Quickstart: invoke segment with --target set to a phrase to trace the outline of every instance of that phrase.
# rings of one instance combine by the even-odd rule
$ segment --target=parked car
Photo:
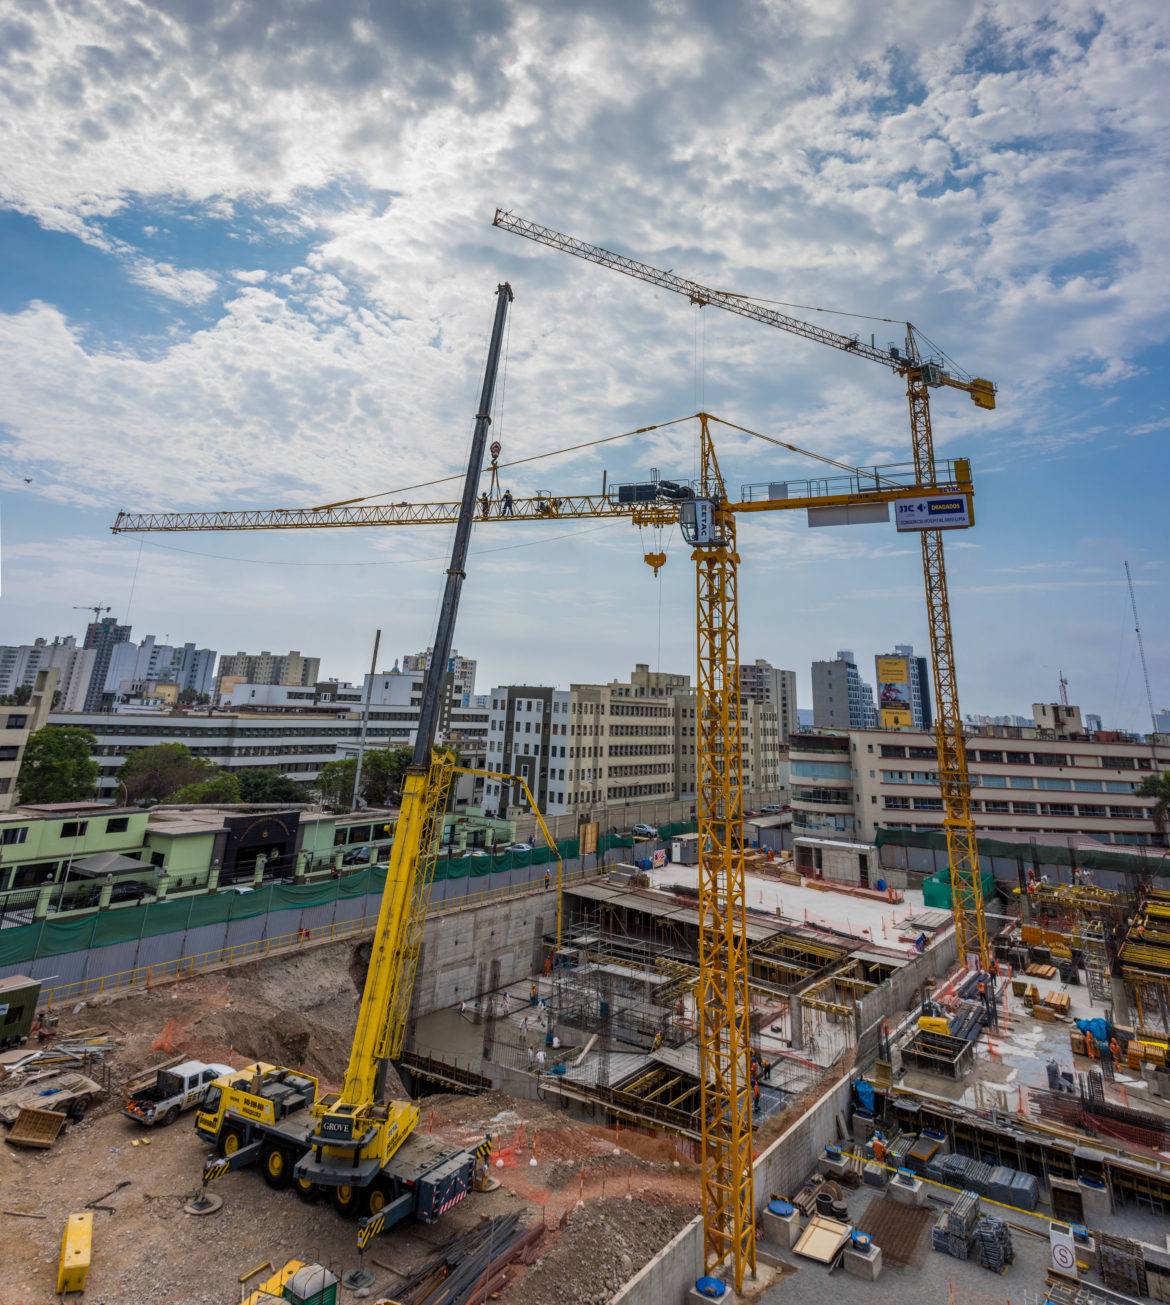
[[[632,834],[634,838],[653,839],[658,839],[658,829],[651,825],[644,823],[635,823],[632,828]]]
[[[529,852],[533,850],[532,845],[526,842],[517,842],[507,846],[504,850],[507,852]]]
[[[368,864],[370,855],[370,848],[365,846],[360,846],[349,849],[343,854],[342,861],[342,865]]]

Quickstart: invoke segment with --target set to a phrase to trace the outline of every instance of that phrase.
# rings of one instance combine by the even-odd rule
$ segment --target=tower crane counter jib
[[[482,1149],[448,1148],[414,1135],[420,1112],[412,1100],[384,1100],[386,1065],[400,1053],[441,827],[454,764],[451,754],[434,754],[441,700],[463,580],[507,311],[513,293],[507,284],[499,286],[490,347],[432,656],[425,672],[416,744],[403,787],[400,811],[349,1060],[339,1092],[321,1092],[316,1079],[297,1070],[258,1063],[216,1083],[197,1116],[196,1129],[227,1162],[208,1167],[212,1174],[258,1160],[268,1185],[281,1188],[291,1181],[307,1201],[327,1193],[338,1212],[366,1216],[362,1236],[412,1215],[431,1221],[468,1194]]]

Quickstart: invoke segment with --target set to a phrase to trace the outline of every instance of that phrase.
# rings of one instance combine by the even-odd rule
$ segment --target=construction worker
[[[1093,1060],[1097,1060],[1097,1045],[1096,1040],[1091,1032],[1087,1030],[1085,1032],[1085,1043],[1086,1053],[1089,1059]]]
[[[506,490],[503,496],[503,504],[501,514],[503,516],[514,516],[513,499],[510,490]]]
[[[758,1110],[761,1102],[761,1091],[757,1079],[753,1076],[751,1082],[753,1098],[753,1108]]]
[[[530,989],[530,1006],[536,1006],[538,999],[538,990],[535,981],[532,981]]]
[[[1109,1038],[1108,1048],[1115,1061],[1121,1062],[1122,1056],[1122,1049],[1116,1035]]]
[[[652,1050],[657,1051],[662,1045],[663,1035],[660,1028],[656,1033],[654,1038]]]
[[[485,520],[489,516],[490,508],[490,502],[487,493],[485,492],[480,495],[480,503],[482,516]]]

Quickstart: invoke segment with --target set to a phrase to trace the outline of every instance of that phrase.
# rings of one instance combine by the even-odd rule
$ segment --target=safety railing
[[[304,928],[298,931],[225,946],[209,951],[59,985],[42,992],[42,999],[50,1009],[57,1003],[80,1000],[130,989],[162,986],[204,973],[296,951],[308,945],[337,940],[374,930],[377,920],[376,912],[353,919]],[[546,888],[539,879],[519,884],[489,888],[457,897],[432,899],[428,907],[428,916],[480,906],[555,889],[555,875]],[[604,866],[587,869],[580,868],[562,876],[564,885],[604,873]]]

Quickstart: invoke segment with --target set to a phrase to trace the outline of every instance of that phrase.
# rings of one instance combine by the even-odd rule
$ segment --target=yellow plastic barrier
[[[949,1035],[949,1026],[946,1020],[940,1017],[921,1016],[918,1021],[919,1030],[931,1032],[936,1034]]]
[[[91,1259],[93,1212],[71,1214],[68,1218],[63,1236],[56,1289],[58,1293],[69,1292],[80,1292],[84,1290]]]

